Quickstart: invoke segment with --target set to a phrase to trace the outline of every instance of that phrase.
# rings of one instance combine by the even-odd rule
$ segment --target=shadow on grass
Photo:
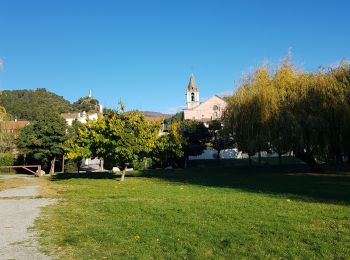
[[[53,178],[50,178],[54,181],[60,180],[77,179],[117,179],[120,177],[113,173],[107,172],[86,172],[82,173],[59,173],[51,177]]]
[[[310,200],[322,202],[350,204],[350,171],[346,171],[334,173],[314,174],[310,174],[306,165],[291,165],[273,166],[250,167],[244,166],[222,167],[211,167],[165,170],[150,170],[139,172],[128,172],[126,178],[135,177],[157,178],[167,181],[214,187],[232,188],[257,193],[276,194],[287,194],[301,200],[310,201]],[[62,173],[52,176],[52,181],[72,179],[108,179],[119,180],[121,176],[107,172],[91,172],[89,173]]]
[[[284,166],[248,167],[208,168],[194,168],[178,170],[170,170],[146,171],[141,175],[144,177],[163,179],[169,181],[216,187],[234,188],[256,193],[279,194],[287,194],[292,195],[301,200],[314,200],[324,202],[350,204],[350,176],[349,172],[345,173],[329,174],[310,174],[305,166],[286,165]]]

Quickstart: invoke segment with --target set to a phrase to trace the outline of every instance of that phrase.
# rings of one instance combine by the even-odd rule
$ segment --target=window
[[[195,100],[195,95],[192,91],[191,96],[191,101],[194,102]]]
[[[218,106],[216,105],[214,105],[213,108],[214,111],[216,111],[220,110]]]

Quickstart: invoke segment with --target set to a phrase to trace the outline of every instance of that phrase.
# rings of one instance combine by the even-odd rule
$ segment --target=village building
[[[86,124],[87,120],[97,120],[99,115],[100,114],[95,112],[93,113],[86,113],[84,110],[83,112],[73,113],[64,113],[60,115],[66,120],[66,121],[69,126],[72,126],[73,122],[74,121],[76,120],[84,124]]]
[[[28,121],[22,120],[18,120],[16,119],[12,121],[0,121],[0,127],[5,130],[4,131],[13,135],[16,137],[18,137],[20,130],[30,124],[30,122]]]
[[[84,124],[86,124],[88,120],[90,120],[94,121],[98,119],[99,115],[103,115],[103,107],[97,100],[93,98],[92,94],[92,90],[90,88],[88,96],[85,97],[78,100],[89,104],[92,101],[96,102],[94,105],[94,110],[92,110],[88,112],[84,111],[73,113],[62,113],[61,115],[66,121],[68,125],[69,126],[73,126],[72,125],[75,120],[80,122]]]
[[[204,123],[221,118],[225,109],[227,105],[226,101],[219,96],[215,95],[207,99],[203,102],[200,102],[200,94],[198,86],[196,85],[194,76],[192,73],[187,89],[186,94],[187,108],[183,110],[184,114],[184,120],[192,120],[204,122]]]

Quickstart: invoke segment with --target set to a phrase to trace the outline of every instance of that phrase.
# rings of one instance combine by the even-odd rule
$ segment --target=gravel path
[[[31,176],[8,176],[10,177],[0,176],[0,179],[9,178],[23,178],[27,179],[30,185],[23,187],[6,190],[0,192],[0,259],[7,260],[14,259],[18,260],[31,259],[50,259],[49,257],[39,252],[37,239],[35,232],[28,229],[33,226],[35,220],[40,214],[40,208],[54,203],[54,200],[38,198],[32,198],[39,195],[39,187],[37,183],[37,179]]]

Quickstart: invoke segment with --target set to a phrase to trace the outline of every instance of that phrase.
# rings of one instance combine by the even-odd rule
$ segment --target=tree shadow
[[[287,165],[282,166],[246,167],[212,168],[194,168],[178,170],[170,170],[146,171],[142,174],[144,177],[157,178],[169,181],[176,182],[215,187],[232,188],[258,193],[291,195],[297,199],[308,201],[316,201],[334,203],[350,204],[350,176],[349,172],[345,172],[317,174],[311,174],[305,166],[299,165]]]
[[[114,174],[115,173],[105,172],[85,172],[83,173],[60,173],[53,176],[51,178],[52,181],[64,180],[73,179],[116,179],[120,177]]]

